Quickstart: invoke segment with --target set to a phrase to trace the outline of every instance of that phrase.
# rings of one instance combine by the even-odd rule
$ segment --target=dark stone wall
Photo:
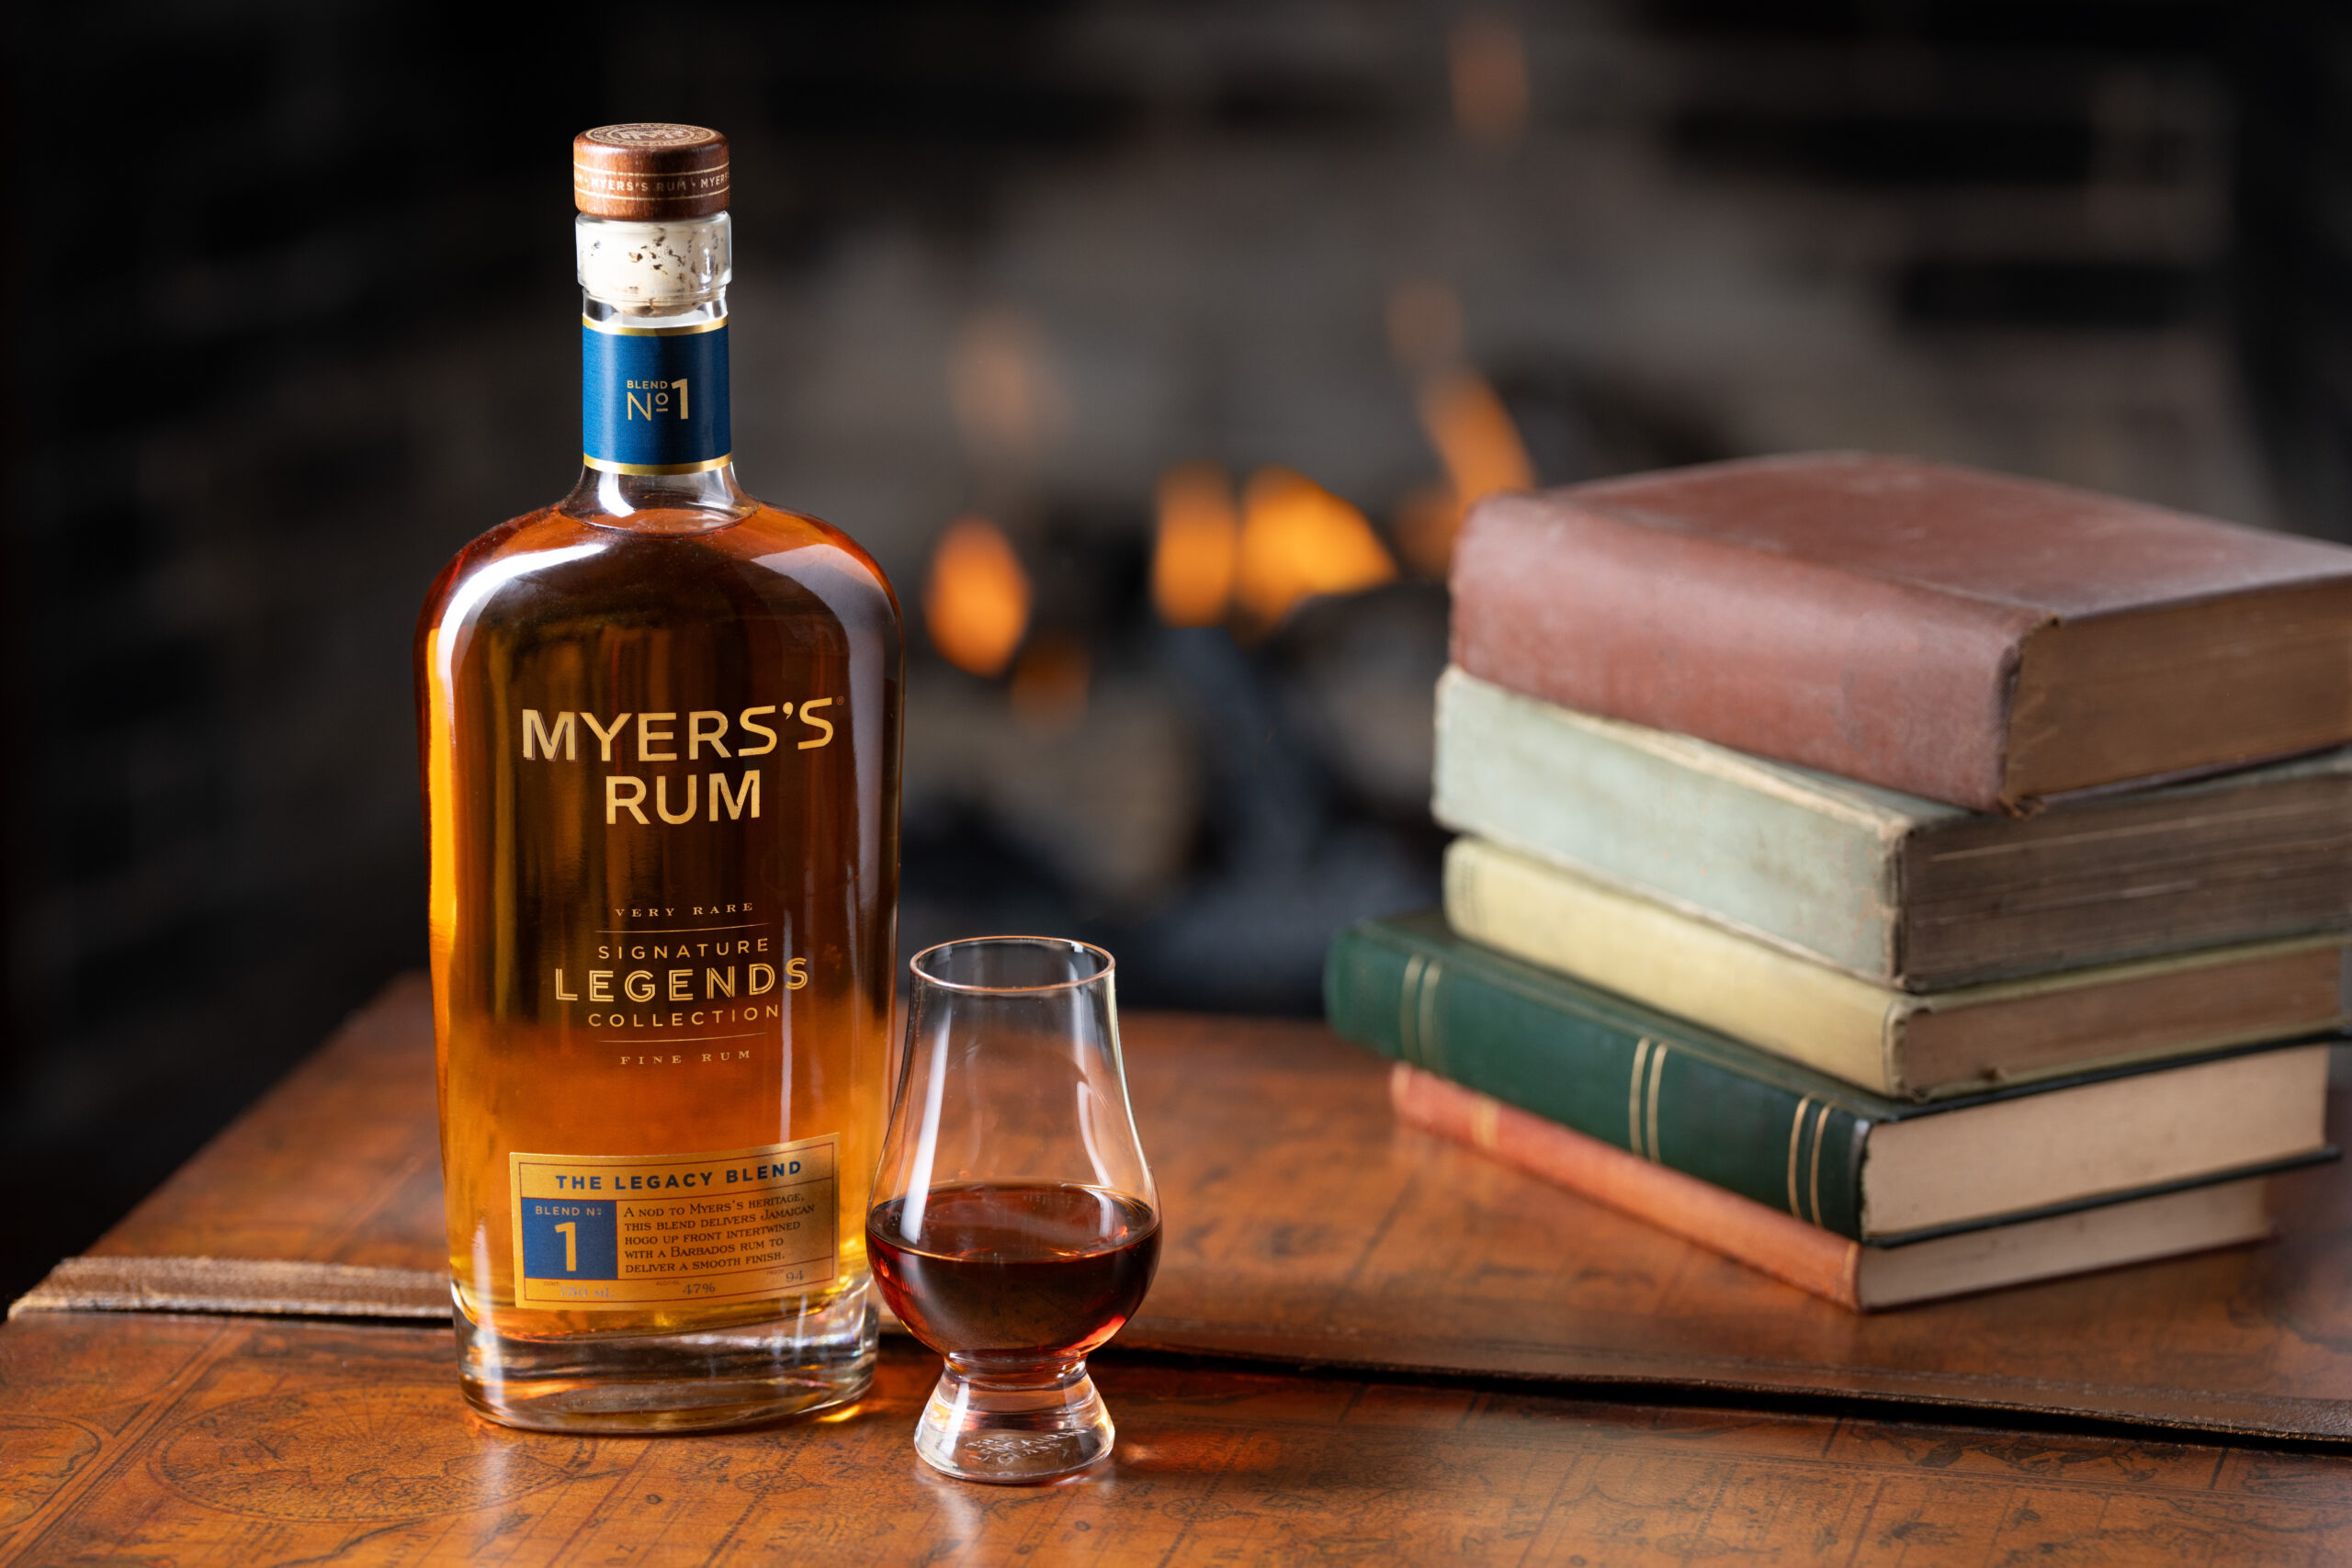
[[[44,9],[15,42],[10,82],[9,540],[8,997],[2,1181],[43,1194],[12,1224],[0,1285],[17,1289],[51,1258],[82,1246],[395,970],[422,959],[422,863],[406,647],[422,592],[442,558],[481,525],[529,505],[562,475],[525,455],[566,440],[572,371],[558,343],[513,333],[516,309],[567,310],[566,196],[546,128],[598,114],[599,62],[584,39],[517,29],[499,39],[467,11],[347,3]]]
[[[2233,315],[2264,445],[2284,500],[2289,525],[2324,536],[2352,539],[2352,230],[2345,216],[2352,210],[2352,15],[2324,0],[2264,0],[2236,14],[2228,38],[2235,93]]]

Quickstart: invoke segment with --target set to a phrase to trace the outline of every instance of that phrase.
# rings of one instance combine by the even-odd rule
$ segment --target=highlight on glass
[[[1112,954],[1080,942],[1035,937],[994,937],[941,943],[912,958],[907,1038],[865,1227],[872,1269],[885,1298],[910,1332],[946,1361],[914,1435],[917,1454],[940,1472],[974,1482],[1035,1483],[1072,1475],[1108,1457],[1115,1427],[1088,1373],[1084,1358],[1112,1338],[1137,1310],[1156,1271],[1162,1224],[1158,1195],[1133,1123],[1117,1032]]]

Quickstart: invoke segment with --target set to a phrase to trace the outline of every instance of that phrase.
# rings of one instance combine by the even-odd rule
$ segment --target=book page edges
[[[2338,930],[2253,942],[2227,944],[2148,958],[1963,987],[1939,992],[1895,993],[1905,1012],[1946,1012],[2064,992],[2099,984],[2114,984],[2334,949],[2342,950],[2352,959],[2352,933]],[[2332,1026],[2324,1020],[2307,1025],[2307,1032]],[[2352,1010],[2352,995],[2344,998],[2345,1008]]]
[[[2207,770],[2240,768],[2343,745],[2352,733],[2352,577],[2267,584],[2053,621],[2032,628],[2018,651],[2002,782],[2003,804],[2014,809],[2122,784],[2154,784]]]
[[[1948,1112],[1878,1123],[1871,1129],[1861,1176],[1861,1235],[1866,1239],[1902,1235],[2290,1159],[2323,1147],[2328,1044],[2312,1043],[2007,1098]]]
[[[1400,1062],[1391,1067],[1389,1096],[1400,1122],[1478,1149],[1531,1175],[1675,1235],[1850,1310],[1860,1310],[1857,1279],[1861,1249],[1858,1244],[1699,1179],[1646,1160]]]
[[[1860,1311],[1871,1312],[2265,1240],[2273,1231],[2267,1213],[2268,1178],[2256,1176],[1946,1236],[1905,1247],[1863,1248],[1858,1283]]]

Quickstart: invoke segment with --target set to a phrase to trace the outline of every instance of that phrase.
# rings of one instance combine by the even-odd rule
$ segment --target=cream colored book
[[[2217,947],[2012,981],[1917,993],[1879,985],[1718,924],[1476,838],[1463,838],[1448,850],[1444,876],[1446,918],[1460,936],[1705,1026],[1890,1098],[1921,1100],[2339,1028],[2352,1021],[2352,935],[2343,932]]]

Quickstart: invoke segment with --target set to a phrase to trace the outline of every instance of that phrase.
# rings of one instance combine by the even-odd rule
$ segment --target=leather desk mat
[[[1307,1366],[1703,1392],[1714,1402],[1811,1395],[1987,1412],[2032,1412],[2149,1427],[2352,1440],[2352,1168],[2331,1165],[2276,1179],[2278,1241],[1861,1317],[1391,1120],[1384,1064],[1308,1021],[1131,1012],[1123,1031],[1138,1126],[1160,1187],[1168,1228],[1158,1282],[1119,1346]],[[122,1258],[260,1258],[434,1272],[444,1267],[429,1007],[422,978],[404,976],[106,1236],[93,1254]]]

